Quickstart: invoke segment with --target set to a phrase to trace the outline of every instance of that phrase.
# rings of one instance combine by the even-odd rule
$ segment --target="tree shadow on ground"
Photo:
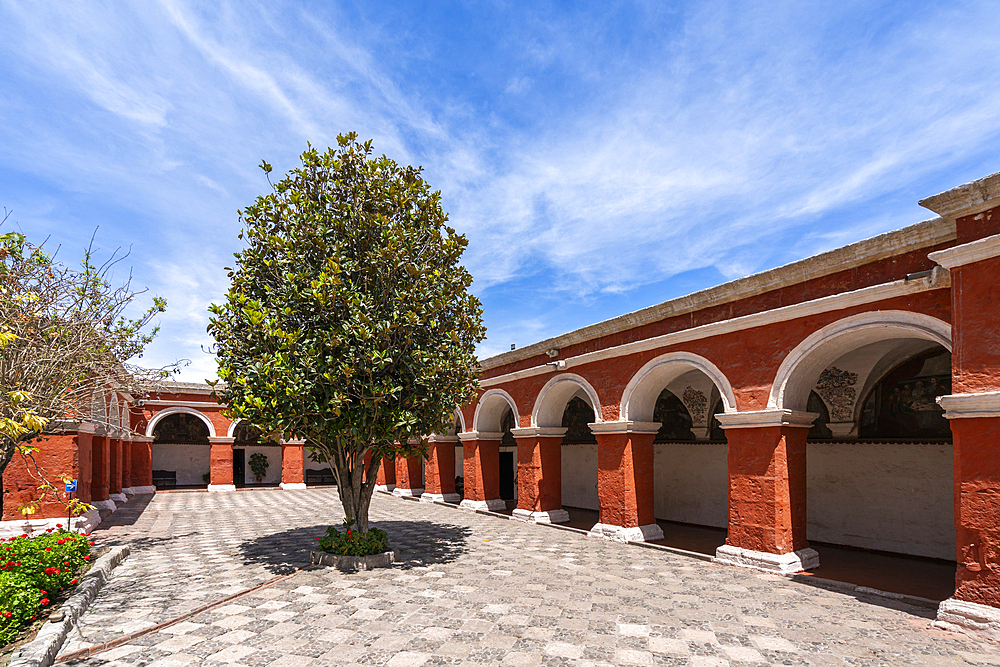
[[[467,538],[471,531],[468,527],[427,521],[394,520],[373,522],[372,526],[385,530],[388,534],[391,549],[397,552],[395,567],[407,569],[435,564],[452,562],[468,551]],[[291,529],[254,538],[240,545],[238,553],[244,564],[260,565],[270,572],[277,575],[286,574],[309,564],[309,552],[316,549],[316,538],[325,534],[328,524],[323,524]]]

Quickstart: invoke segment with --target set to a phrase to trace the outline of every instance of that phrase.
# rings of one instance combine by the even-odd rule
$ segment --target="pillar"
[[[456,493],[455,480],[455,471],[456,461],[455,450],[458,436],[443,436],[433,435],[428,438],[428,456],[424,465],[424,492],[420,497],[421,502],[458,502],[462,498]]]
[[[715,415],[725,429],[728,443],[728,501],[729,523],[727,541],[716,551],[716,562],[784,573],[796,572],[819,567],[819,555],[806,542],[806,437],[817,414],[781,409]]]
[[[464,497],[459,506],[473,510],[498,511],[506,511],[506,503],[500,498],[499,487],[499,448],[503,437],[503,433],[468,432],[457,434],[463,446],[463,467]]]
[[[109,498],[117,504],[123,504],[128,500],[122,491],[123,487],[122,483],[123,477],[123,444],[118,434],[112,434],[116,437],[109,438],[110,468],[111,468],[110,477]]]
[[[110,497],[111,471],[111,462],[109,440],[107,432],[102,429],[95,431],[92,439],[91,474],[91,504],[97,509],[114,511],[117,507]]]
[[[126,495],[134,495],[131,479],[131,455],[132,451],[131,442],[131,437],[123,439],[121,444],[122,448],[122,493]]]
[[[955,595],[939,605],[935,626],[951,630],[959,630],[1000,641],[1000,458],[997,444],[1000,440],[1000,330],[996,315],[1000,310],[1000,298],[996,291],[996,277],[1000,272],[1000,235],[982,236],[1000,228],[1000,173],[920,202],[944,217],[956,220],[958,240],[976,239],[948,249],[932,253],[928,257],[950,271],[952,307],[952,395],[937,399],[950,422],[953,438],[954,484],[957,563]]]
[[[235,439],[231,437],[209,437],[211,447],[210,458],[210,483],[208,487],[208,492],[223,492],[236,491],[233,479],[233,455],[232,446]]]
[[[284,490],[290,490],[305,489],[304,476],[304,440],[294,440],[281,443],[282,480],[279,486]]]
[[[561,507],[561,443],[567,429],[559,427],[531,427],[511,429],[517,443],[518,487],[518,506],[513,512],[514,518],[535,523],[560,523],[569,521],[568,512]]]
[[[654,507],[653,442],[662,424],[624,421],[588,424],[598,441],[598,474],[599,522],[590,531],[590,535],[618,541],[650,541],[664,538],[662,530],[655,522]]]
[[[406,457],[397,454],[395,465],[396,485],[392,493],[397,496],[417,497],[423,494],[424,490],[423,482],[422,457],[419,453]]]
[[[376,481],[376,490],[390,492],[394,490],[396,485],[395,464],[394,458],[383,458],[380,464]]]
[[[130,443],[131,455],[131,471],[132,489],[135,494],[155,494],[156,489],[152,481],[152,453],[151,449],[152,437],[135,435]]]

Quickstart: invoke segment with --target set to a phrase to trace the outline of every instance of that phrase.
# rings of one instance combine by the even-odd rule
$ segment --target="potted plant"
[[[257,482],[260,483],[266,473],[269,463],[265,454],[258,452],[251,455],[249,459],[249,467]]]
[[[377,567],[388,567],[395,561],[395,553],[389,549],[388,538],[386,532],[377,528],[372,528],[363,532],[356,530],[353,519],[347,517],[343,523],[345,532],[340,532],[335,526],[329,526],[324,536],[316,538],[319,544],[319,551],[311,551],[311,564],[332,566],[340,570],[350,571],[371,569]]]

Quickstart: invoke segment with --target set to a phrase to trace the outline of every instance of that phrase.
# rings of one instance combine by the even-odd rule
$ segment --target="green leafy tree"
[[[402,167],[386,156],[372,157],[371,141],[361,144],[353,133],[338,137],[338,148],[321,153],[311,147],[301,156],[302,163],[240,214],[247,248],[237,254],[225,303],[211,306],[210,332],[215,336],[220,380],[218,397],[227,404],[231,417],[244,419],[268,433],[306,439],[316,459],[328,462],[334,474],[344,511],[362,533],[368,530],[368,510],[382,458],[426,453],[426,435],[444,431],[453,423],[455,406],[472,400],[478,385],[475,346],[485,336],[480,302],[467,291],[473,279],[459,262],[468,240],[447,226],[439,192],[431,190],[416,167]]]

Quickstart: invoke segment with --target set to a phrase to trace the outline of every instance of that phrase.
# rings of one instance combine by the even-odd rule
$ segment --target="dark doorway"
[[[506,500],[511,500],[515,498],[514,487],[514,452],[499,452],[499,491],[501,499]]]
[[[236,487],[245,487],[245,449],[233,449],[233,482]]]

